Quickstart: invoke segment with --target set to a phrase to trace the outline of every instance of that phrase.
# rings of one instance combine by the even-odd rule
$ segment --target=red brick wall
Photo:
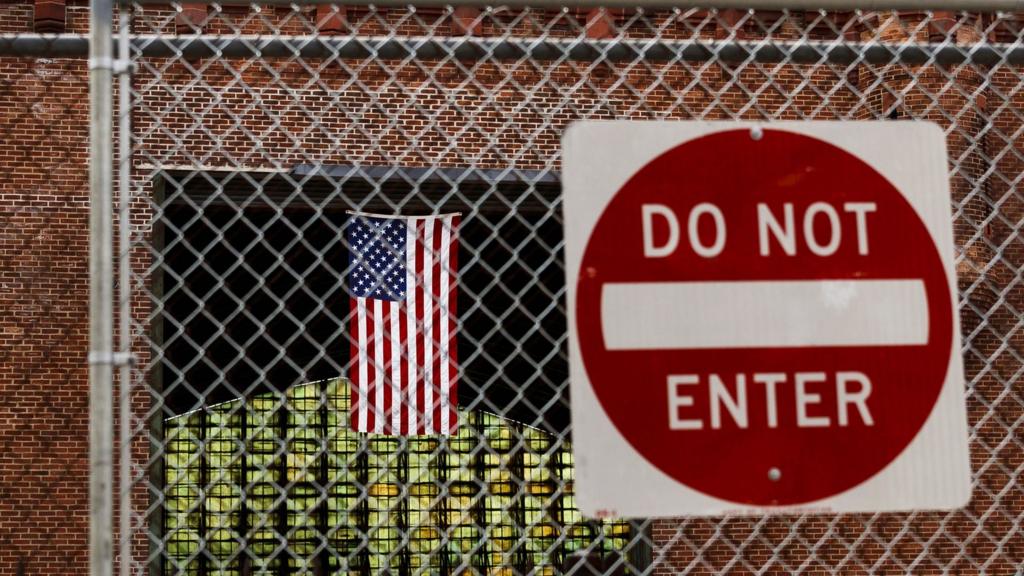
[[[86,357],[88,333],[87,220],[88,216],[86,150],[88,120],[84,60],[58,60],[0,59],[0,309],[3,317],[0,328],[0,574],[69,574],[86,572],[87,498],[87,380]]]
[[[970,449],[982,483],[968,509],[950,515],[938,514],[714,520],[659,520],[652,529],[659,574],[765,571],[769,573],[909,573],[1008,574],[1024,561],[1024,544],[1012,532],[1024,509],[1018,474],[1024,461],[1020,444],[1005,439],[1019,432],[1021,371],[1024,244],[1014,232],[1024,217],[1024,203],[1017,188],[1024,164],[1019,70],[1002,67],[986,75],[970,69],[894,65],[816,66],[666,64],[504,61],[483,63],[308,61],[316,76],[299,63],[277,58],[263,63],[245,60],[147,61],[163,71],[158,82],[144,65],[134,83],[143,100],[133,115],[139,150],[137,175],[149,174],[143,163],[286,169],[297,163],[437,165],[558,169],[557,147],[563,127],[579,118],[772,118],[863,119],[884,117],[895,108],[901,117],[933,119],[949,129],[954,196],[964,209],[957,214],[956,239],[965,254],[959,263],[960,287],[970,301],[963,314],[968,380],[976,383],[969,404],[970,419],[980,430]],[[0,59],[0,219],[0,309],[8,312],[0,327],[0,574],[84,573],[86,564],[87,306],[87,124],[85,71],[82,60]],[[310,33],[312,26],[280,7],[253,19],[244,7],[226,7],[219,13],[208,7],[205,32],[229,32],[238,24],[245,33]],[[859,26],[862,38],[929,37],[920,15],[907,15],[900,21],[867,17]],[[587,14],[573,13],[522,21],[516,33],[570,36],[581,32]],[[392,9],[384,17],[408,35],[452,30],[441,11],[420,10],[418,20]],[[695,26],[706,40],[728,34],[704,15],[697,12],[675,22],[652,16],[667,37],[687,37]],[[31,4],[0,5],[0,32],[28,32],[32,25]],[[171,11],[148,9],[137,20],[137,32],[175,33],[180,23]],[[381,34],[388,29],[363,9],[349,8],[347,18],[363,34]],[[79,3],[68,7],[68,29],[84,33],[85,13]],[[504,27],[485,17],[475,31],[486,36],[500,33]],[[787,22],[775,35],[795,37],[799,30]],[[743,34],[756,38],[759,26],[746,24]],[[958,42],[973,42],[970,30],[961,30]],[[1006,393],[1015,381],[1018,397]]]

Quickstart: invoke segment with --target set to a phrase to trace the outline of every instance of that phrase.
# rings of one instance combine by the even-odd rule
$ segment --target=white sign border
[[[935,123],[916,121],[781,121],[777,122],[691,121],[583,121],[572,124],[562,137],[563,187],[572,420],[576,497],[581,512],[587,517],[661,517],[665,516],[815,512],[884,512],[929,509],[953,509],[965,506],[972,494],[959,314],[955,306],[956,295],[951,200],[944,132]],[[954,329],[947,377],[934,409],[915,439],[891,464],[870,479],[838,495],[797,506],[757,507],[720,500],[692,489],[664,474],[634,450],[621,436],[597,400],[583,367],[576,330],[576,285],[583,252],[600,215],[619,189],[650,160],[684,142],[716,132],[757,127],[799,133],[829,142],[866,162],[891,182],[901,192],[922,219],[937,247],[953,298]]]

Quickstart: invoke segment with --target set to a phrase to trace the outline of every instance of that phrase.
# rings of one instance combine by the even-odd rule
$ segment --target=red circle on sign
[[[595,394],[616,428],[635,449],[661,471],[693,489],[726,501],[761,506],[802,504],[836,495],[876,475],[902,452],[925,424],[943,386],[950,358],[953,320],[950,292],[939,255],[923,222],[899,191],[873,168],[849,153],[816,138],[778,130],[764,130],[761,140],[754,140],[747,129],[720,132],[683,143],[649,162],[616,193],[596,224],[583,255],[577,289],[576,317],[583,363]],[[749,282],[755,291],[758,281],[834,280],[916,280],[924,287],[928,317],[927,342],[923,344],[687,349],[608,349],[603,336],[602,293],[608,283]],[[641,207],[645,204],[663,204],[677,215],[680,231],[678,248],[666,257],[644,257]],[[691,210],[703,202],[720,208],[726,228],[725,244],[716,256],[701,256],[689,244],[687,222]],[[813,254],[805,239],[803,215],[813,203],[830,203],[840,215],[841,240],[833,255]],[[793,204],[796,253],[788,256],[774,241],[767,256],[760,255],[757,204],[765,203],[782,223],[785,203]],[[836,373],[853,371],[870,379],[871,391],[865,400],[870,426],[856,405],[846,401],[847,425],[839,425]],[[746,389],[746,427],[741,427],[718,394],[719,428],[711,428],[709,382],[714,374],[736,402],[741,378]],[[696,376],[700,381],[684,388],[691,404],[673,404],[678,418],[703,421],[700,429],[670,429],[668,376]],[[857,242],[855,213],[842,211],[845,203],[874,203],[875,211],[866,215],[867,254]],[[755,374],[786,374],[786,380],[776,385],[774,427],[764,386],[753,383]],[[715,240],[714,218],[706,214],[698,219],[697,233],[707,255]],[[817,209],[810,227],[820,246],[829,238],[829,218]],[[795,378],[802,373],[804,421],[799,421]],[[670,232],[667,224],[652,227],[654,244],[663,245]],[[848,383],[847,393],[861,391]]]

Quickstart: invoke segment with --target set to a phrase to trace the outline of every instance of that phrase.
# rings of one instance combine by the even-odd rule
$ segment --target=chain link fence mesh
[[[133,228],[133,397],[131,517],[131,573],[169,574],[855,574],[1018,574],[1023,561],[1022,417],[1024,197],[1019,188],[1024,162],[1021,22],[1016,14],[516,8],[149,4],[130,6],[134,72],[131,97]],[[583,119],[706,120],[933,120],[945,129],[949,146],[974,486],[971,505],[955,512],[870,515],[821,515],[593,521],[575,509],[568,396],[558,139],[569,122]],[[397,438],[355,433],[348,429],[349,320],[347,210],[401,215],[461,212],[458,317],[460,431],[455,436]]]

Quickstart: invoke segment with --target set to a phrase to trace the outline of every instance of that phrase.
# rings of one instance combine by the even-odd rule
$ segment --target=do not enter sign
[[[612,122],[576,124],[563,141],[574,431],[579,506],[590,516],[703,514],[755,509],[868,511],[962,506],[969,494],[966,421],[953,281],[951,219],[943,135],[934,125],[904,123],[788,123],[765,125]]]

